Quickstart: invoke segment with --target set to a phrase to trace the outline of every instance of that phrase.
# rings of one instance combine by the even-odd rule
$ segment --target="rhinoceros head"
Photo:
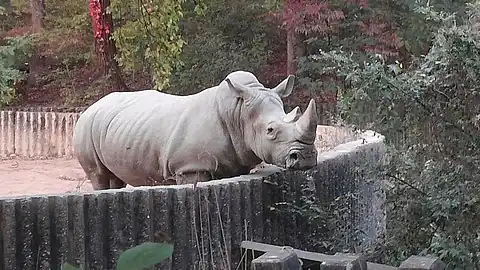
[[[283,108],[281,97],[287,97],[292,93],[294,82],[294,75],[289,76],[272,89],[267,88],[260,84],[254,75],[248,72],[238,71],[228,75],[225,80],[228,85],[243,102],[241,109],[241,120],[243,127],[243,134],[246,145],[264,162],[288,169],[307,169],[316,166],[317,153],[314,143],[316,137],[317,117],[315,102],[311,99],[304,114],[301,114],[299,107],[294,108],[290,113],[286,114]]]

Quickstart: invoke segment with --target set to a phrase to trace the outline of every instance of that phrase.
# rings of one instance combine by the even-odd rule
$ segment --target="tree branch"
[[[429,195],[425,192],[416,187],[409,183],[404,180],[400,179],[400,178],[393,175],[389,173],[384,174],[388,177],[392,178],[406,185],[416,191],[424,196],[428,196]]]

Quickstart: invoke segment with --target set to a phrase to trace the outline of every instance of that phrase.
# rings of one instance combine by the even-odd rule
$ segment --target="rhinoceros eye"
[[[276,139],[277,133],[274,127],[270,126],[266,128],[266,134],[269,139],[274,140]]]

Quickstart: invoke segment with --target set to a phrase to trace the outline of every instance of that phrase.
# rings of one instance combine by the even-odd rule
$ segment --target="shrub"
[[[74,30],[77,32],[84,34],[91,34],[92,29],[91,22],[89,15],[88,4],[90,3],[86,0],[68,1],[56,0],[52,0],[48,1],[45,1],[45,26],[48,28],[58,29],[59,28],[65,31],[69,31]]]
[[[447,269],[480,269],[479,215],[480,211],[480,112],[480,35],[478,31],[480,4],[468,5],[465,22],[461,24],[452,16],[441,16],[427,12],[427,19],[437,19],[443,24],[436,34],[433,45],[426,56],[416,58],[408,68],[399,63],[387,63],[381,56],[371,55],[363,62],[358,61],[353,53],[341,51],[322,52],[309,58],[318,64],[318,70],[325,73],[333,73],[343,79],[337,86],[341,93],[342,118],[356,128],[373,129],[385,135],[390,152],[379,167],[388,178],[387,241],[372,252],[378,261],[396,264],[413,254],[434,254],[441,257],[447,264]]]
[[[26,64],[31,54],[31,38],[28,36],[20,36],[22,37],[8,38],[4,45],[0,46],[0,106],[7,105],[12,101],[15,95],[15,91],[14,84],[24,77],[25,73],[23,70],[26,68]]]

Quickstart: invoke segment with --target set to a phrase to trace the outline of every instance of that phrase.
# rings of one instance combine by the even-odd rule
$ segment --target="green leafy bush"
[[[128,71],[132,71],[140,69],[144,69],[152,74],[157,89],[162,90],[169,84],[169,79],[173,69],[178,65],[179,61],[178,59],[183,47],[184,43],[180,30],[179,22],[184,16],[184,1],[156,0],[145,3],[135,1],[113,0],[109,8],[117,25],[116,25],[112,36],[115,41],[118,51],[117,58],[121,67]]]
[[[48,1],[44,1],[45,6],[43,22],[45,28],[49,29],[58,28],[72,30],[77,30],[90,33],[91,31],[91,24],[88,7],[90,1],[86,0],[71,1],[55,0],[50,0]],[[11,12],[10,16],[18,15],[22,13],[30,15],[31,10],[30,1],[28,0],[11,0],[8,6]]]
[[[89,15],[89,1],[87,0],[68,1],[58,0],[51,0],[49,1],[45,1],[45,23],[47,28],[62,29],[66,31],[76,30],[81,33],[86,33],[91,34],[92,29],[90,16]]]
[[[116,265],[116,270],[141,270],[146,268],[151,267],[167,259],[173,254],[174,245],[167,243],[163,243],[145,242],[127,250],[122,253],[119,258]],[[66,263],[61,267],[65,270],[79,270],[82,268],[75,267],[67,263]]]
[[[20,70],[25,68],[29,57],[30,57],[32,48],[31,43],[31,39],[30,36],[18,37],[6,39],[5,45],[0,46],[0,106],[9,104],[13,99],[15,95],[15,91],[14,84],[24,77],[24,72]]]
[[[461,24],[452,16],[433,14],[442,24],[435,36],[432,46],[427,55],[415,59],[410,66],[404,66],[400,63],[387,63],[382,57],[370,55],[365,61],[359,61],[355,54],[342,51],[321,52],[309,58],[317,63],[319,72],[332,73],[342,79],[336,86],[341,93],[342,118],[356,128],[373,129],[385,135],[390,152],[379,167],[388,179],[387,232],[385,242],[372,251],[372,257],[379,261],[396,264],[413,254],[434,254],[441,257],[447,264],[447,269],[480,269],[480,222],[480,35],[478,30],[480,25],[480,4],[469,6]],[[432,19],[432,13],[425,9],[426,19]]]

